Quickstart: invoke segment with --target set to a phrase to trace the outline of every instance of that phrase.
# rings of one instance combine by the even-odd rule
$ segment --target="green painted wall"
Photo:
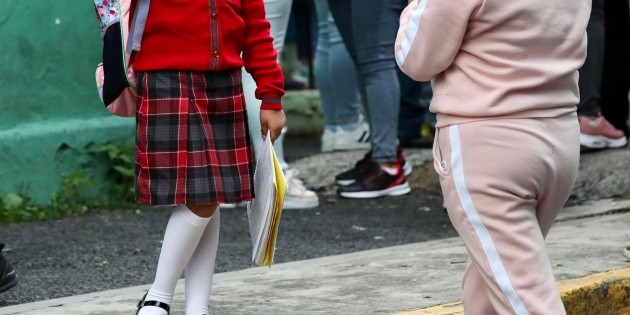
[[[94,81],[95,66],[99,61],[102,47],[92,1],[62,0],[51,1],[33,0],[0,0],[0,197],[11,191],[24,193],[37,204],[49,204],[51,195],[59,190],[60,179],[80,169],[101,183],[107,165],[86,154],[86,146],[116,140],[133,139],[134,119],[114,117],[107,112],[98,99]]]

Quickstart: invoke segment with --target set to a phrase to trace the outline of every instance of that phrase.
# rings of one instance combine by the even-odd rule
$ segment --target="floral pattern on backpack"
[[[100,27],[101,37],[104,37],[106,31],[109,26],[115,23],[120,21],[120,8],[118,0],[94,0],[95,9],[97,17]]]

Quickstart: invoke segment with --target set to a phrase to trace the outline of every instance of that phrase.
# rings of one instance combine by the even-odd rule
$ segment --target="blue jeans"
[[[357,75],[352,59],[345,46],[329,10],[327,0],[315,0],[315,5],[318,21],[318,34],[314,65],[315,79],[319,90],[323,108],[326,128],[334,130],[340,125],[355,125],[359,120],[360,108]]]
[[[399,25],[399,18],[400,14],[407,4],[407,0],[328,0],[329,6],[340,33],[357,69],[361,94],[366,104],[371,130],[372,158],[377,162],[397,162],[397,141],[398,121],[400,106],[400,87],[394,55],[394,44]]]

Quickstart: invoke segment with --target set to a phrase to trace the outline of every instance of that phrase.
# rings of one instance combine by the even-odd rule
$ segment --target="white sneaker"
[[[334,148],[336,150],[345,150],[368,149],[371,147],[370,138],[370,134],[369,125],[363,121],[358,124],[358,127],[351,131],[346,131],[340,128],[337,131],[335,135]]]
[[[222,204],[219,206],[223,209],[233,209],[239,207],[245,207],[247,206],[247,202],[241,202],[239,203]]]
[[[329,129],[325,128],[321,138],[321,152],[330,152],[334,150],[335,148],[335,139],[337,132]]]
[[[284,202],[283,209],[304,209],[317,207],[319,204],[319,200],[316,193],[305,188],[302,181],[297,178],[298,171],[294,169],[287,169],[285,172],[285,176],[287,184],[287,189]]]

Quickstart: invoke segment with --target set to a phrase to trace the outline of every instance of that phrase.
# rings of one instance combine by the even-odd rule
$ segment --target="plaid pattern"
[[[135,164],[136,186],[136,199],[139,203],[155,205],[182,204],[235,203],[253,199],[253,154],[247,124],[247,118],[241,82],[241,69],[218,72],[173,71],[155,71],[138,73],[138,87],[141,94],[136,116],[137,124]]]

